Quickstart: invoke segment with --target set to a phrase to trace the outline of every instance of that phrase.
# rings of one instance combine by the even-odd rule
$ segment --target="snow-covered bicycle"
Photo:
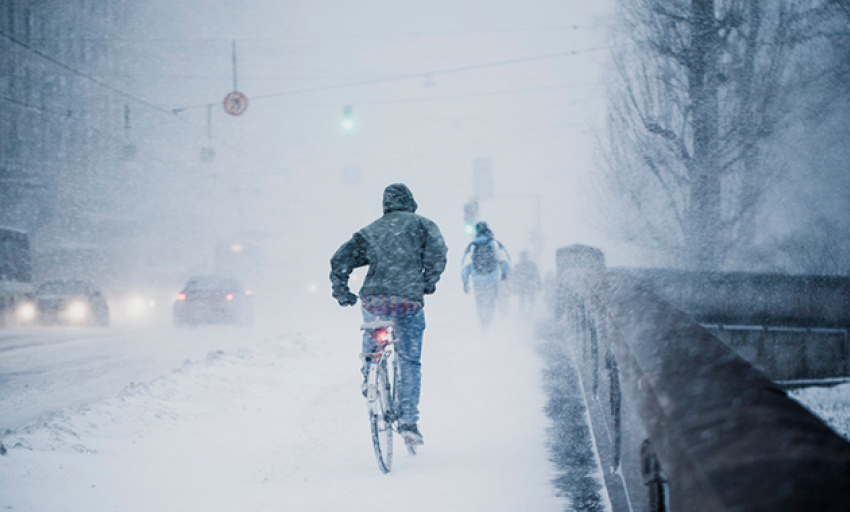
[[[365,323],[360,328],[374,339],[375,352],[361,354],[361,358],[367,369],[365,394],[367,401],[372,440],[378,465],[382,472],[387,473],[391,470],[393,451],[393,432],[397,430],[397,424],[399,409],[399,398],[398,394],[399,374],[397,355],[395,349],[394,322],[382,320]],[[416,454],[416,447],[406,442],[407,449],[410,454]]]

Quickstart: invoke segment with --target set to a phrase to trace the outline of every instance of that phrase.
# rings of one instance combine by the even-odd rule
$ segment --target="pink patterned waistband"
[[[374,315],[379,316],[396,316],[416,313],[422,308],[422,304],[407,298],[393,295],[370,295],[362,297],[362,305],[365,310]]]

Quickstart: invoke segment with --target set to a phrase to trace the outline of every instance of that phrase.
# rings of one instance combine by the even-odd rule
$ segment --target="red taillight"
[[[178,301],[182,301],[186,300],[187,297],[185,293],[181,293],[177,294],[176,298]]]
[[[377,340],[381,343],[386,343],[389,339],[389,334],[387,330],[382,329],[375,332],[375,336]]]
[[[231,301],[229,300],[233,300],[234,296],[233,294],[227,294],[226,296],[226,300]]]

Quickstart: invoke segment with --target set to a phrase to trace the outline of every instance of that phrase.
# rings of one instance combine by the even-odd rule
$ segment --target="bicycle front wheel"
[[[376,457],[380,470],[385,473],[389,473],[392,465],[393,446],[392,411],[392,399],[390,386],[385,368],[375,367],[375,404],[370,413],[371,432]]]

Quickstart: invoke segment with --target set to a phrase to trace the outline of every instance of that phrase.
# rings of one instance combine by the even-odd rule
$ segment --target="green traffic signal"
[[[342,127],[346,130],[352,130],[354,126],[353,111],[351,105],[346,105],[343,109],[343,114]]]

